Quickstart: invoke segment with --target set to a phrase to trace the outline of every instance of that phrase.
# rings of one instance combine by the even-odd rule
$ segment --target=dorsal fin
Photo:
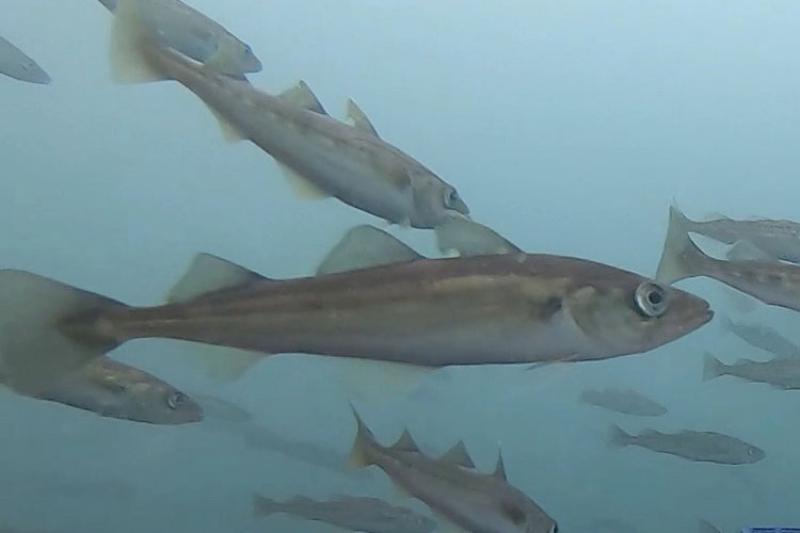
[[[440,458],[441,461],[460,466],[471,468],[475,467],[474,463],[469,455],[469,454],[462,439]]]
[[[367,116],[363,111],[352,99],[348,99],[347,104],[346,118],[350,121],[355,128],[363,131],[375,136],[375,137],[380,138],[379,134]]]
[[[298,107],[324,115],[328,114],[319,100],[305,81],[301,80],[294,86],[279,94],[278,97]]]
[[[461,216],[454,215],[435,228],[437,244],[442,254],[448,254],[454,251],[463,257],[486,255],[495,255],[515,253],[522,253],[521,249],[490,228]]]
[[[502,454],[502,450],[498,450],[498,456],[496,466],[492,476],[504,481],[507,481],[507,477]]]
[[[270,279],[231,262],[210,254],[202,253],[196,256],[184,275],[168,294],[167,301],[171,303],[185,302],[207,294],[244,285],[256,281],[262,281]]]
[[[406,428],[398,440],[392,447],[392,449],[397,451],[414,452],[418,452],[419,450],[418,446],[409,432]]]
[[[317,275],[322,275],[355,270],[423,259],[424,257],[390,234],[373,226],[367,225],[360,225],[349,230],[345,235],[324,258],[317,270]]]

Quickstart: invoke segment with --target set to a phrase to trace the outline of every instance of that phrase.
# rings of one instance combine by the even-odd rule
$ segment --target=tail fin
[[[355,468],[369,466],[372,462],[369,457],[369,450],[374,442],[374,435],[361,418],[353,405],[351,404],[352,411],[357,423],[357,430],[350,456],[350,465]]]
[[[253,498],[253,514],[256,516],[268,516],[277,513],[283,512],[283,505],[273,500],[254,493]]]
[[[612,425],[610,428],[609,437],[609,445],[616,447],[624,447],[632,443],[635,438],[634,436],[629,434],[616,425]]]
[[[706,351],[704,358],[703,376],[702,377],[703,381],[708,381],[725,374],[725,365],[713,356],[714,355]]]
[[[139,0],[118,0],[114,13],[113,23],[111,32],[110,55],[113,79],[118,83],[129,84],[143,83],[168,79],[154,67],[148,57],[148,49],[157,45],[157,38],[153,30],[149,28]]]
[[[86,323],[79,318],[93,316],[110,308],[125,305],[116,301],[88,292],[27,272],[3,269],[0,273],[0,372],[6,385],[20,392],[37,393],[51,385],[66,374],[79,368],[91,360],[100,356],[116,347],[120,343],[112,337],[106,337],[90,328],[81,328]]]
[[[671,205],[668,231],[656,276],[657,280],[664,283],[673,283],[680,280],[700,275],[703,263],[709,259],[694,243],[689,236],[686,224],[688,220],[676,207]]]

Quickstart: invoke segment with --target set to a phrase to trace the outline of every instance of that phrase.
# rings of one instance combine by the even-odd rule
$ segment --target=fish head
[[[453,186],[445,182],[433,173],[424,169],[418,169],[411,173],[411,177],[414,211],[410,223],[413,227],[421,229],[431,229],[442,223],[452,216],[457,215],[468,216],[470,211],[458,192]]]
[[[682,337],[710,321],[713,315],[708,302],[694,295],[634,274],[621,274],[607,277],[600,276],[577,288],[565,300],[565,306],[578,327],[586,337],[579,351],[584,359],[597,359],[645,352]]]
[[[756,446],[748,444],[745,444],[743,450],[742,459],[743,457],[742,463],[749,464],[755,463],[760,461],[766,458],[766,452],[762,449]]]
[[[238,40],[237,47],[237,51],[238,65],[242,73],[253,73],[260,72],[263,68],[262,62],[260,60],[255,54],[250,45],[249,45]]]
[[[47,84],[51,83],[51,78],[38,64],[29,58],[26,58],[12,65],[6,65],[5,73],[14,78],[19,80],[37,84]]]
[[[187,395],[165,383],[137,383],[121,389],[115,393],[115,401],[106,405],[102,413],[105,416],[161,425],[177,425],[198,422],[203,419],[203,412],[201,406]]]

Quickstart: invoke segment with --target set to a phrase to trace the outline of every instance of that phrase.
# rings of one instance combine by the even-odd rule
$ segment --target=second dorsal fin
[[[463,441],[463,440],[457,443],[447,452],[441,457],[442,461],[452,464],[469,468],[474,468],[475,466],[473,461],[469,454]]]
[[[168,294],[167,301],[171,303],[186,302],[207,294],[244,285],[251,282],[268,280],[268,278],[239,265],[216,256],[202,252],[196,256],[184,275]]]
[[[322,275],[355,270],[423,259],[424,257],[398,239],[384,231],[369,225],[360,225],[349,230],[345,235],[324,258],[317,270],[317,275]]]
[[[301,80],[294,86],[279,94],[278,97],[298,107],[321,114],[326,115],[328,114],[321,103],[305,81]]]
[[[416,443],[408,430],[406,428],[398,440],[392,447],[393,450],[400,451],[411,452],[415,452],[419,451],[418,445]]]
[[[348,99],[347,104],[346,118],[350,121],[355,128],[368,133],[378,138],[380,138],[377,131],[367,116],[363,111],[352,99]]]

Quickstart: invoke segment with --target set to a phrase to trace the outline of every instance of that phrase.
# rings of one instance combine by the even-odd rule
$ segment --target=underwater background
[[[672,201],[697,219],[718,211],[733,217],[799,218],[800,72],[797,68],[799,3],[784,1],[394,1],[193,0],[191,4],[244,38],[259,53],[265,68],[250,81],[273,94],[305,79],[333,116],[342,116],[347,97],[355,98],[384,136],[457,186],[475,216],[526,250],[588,258],[648,275],[655,273]],[[54,77],[49,87],[1,81],[0,257],[3,267],[29,270],[138,305],[158,304],[198,251],[210,252],[275,278],[310,275],[333,244],[354,224],[385,223],[335,201],[297,201],[273,161],[250,143],[227,144],[199,100],[172,82],[132,87],[112,84],[108,62],[109,12],[93,0],[3,0],[2,35],[23,45]],[[727,531],[758,523],[800,523],[799,393],[724,378],[702,383],[702,357],[706,349],[729,361],[759,355],[721,328],[718,319],[696,333],[649,353],[598,362],[547,366],[528,373],[519,367],[452,368],[428,375],[411,395],[355,403],[382,443],[390,443],[407,427],[426,451],[441,452],[463,438],[479,467],[490,472],[501,445],[510,482],[532,497],[559,522],[560,531],[601,531],[599,522],[614,520],[642,532],[692,531],[701,516]],[[198,344],[144,339],[118,348],[112,357],[154,373],[182,390],[225,398],[253,415],[241,422],[209,417],[201,423],[175,427],[132,423],[4,393],[0,408],[3,431],[0,458],[0,521],[17,531],[104,532],[333,531],[332,527],[282,516],[255,518],[250,507],[254,490],[281,499],[300,494],[321,498],[342,493],[393,497],[390,482],[375,469],[349,474],[308,464],[245,437],[256,426],[291,441],[314,443],[346,460],[355,428],[338,359],[293,354],[270,357],[235,383],[217,383],[189,363]],[[729,433],[762,447],[768,456],[758,464],[736,467],[685,461],[635,448],[612,449],[606,435],[612,422],[630,431],[697,429]],[[632,419],[577,402],[583,388],[633,387],[670,408],[661,419]],[[737,313],[730,290],[706,280],[691,280],[679,286],[710,300],[719,317]],[[794,312],[760,305],[747,319],[767,323],[800,341]],[[433,256],[433,240],[427,232],[391,227],[392,233]]]

